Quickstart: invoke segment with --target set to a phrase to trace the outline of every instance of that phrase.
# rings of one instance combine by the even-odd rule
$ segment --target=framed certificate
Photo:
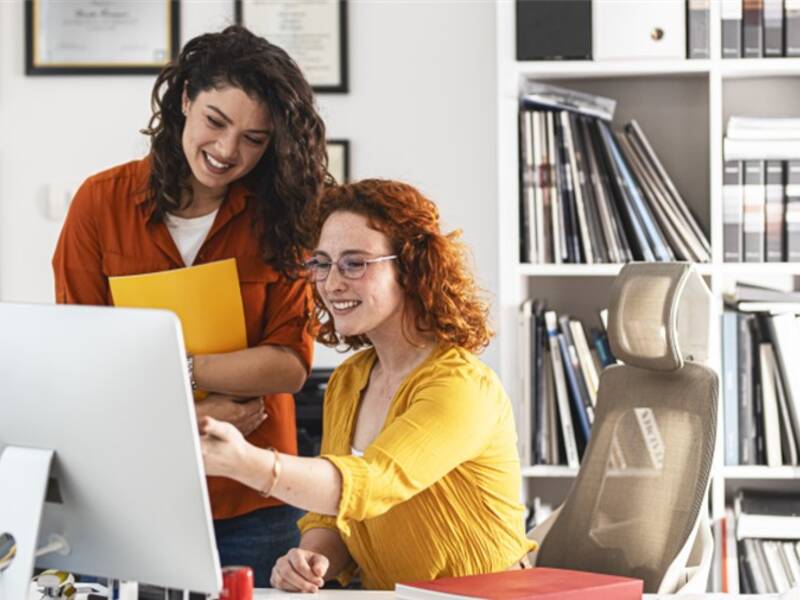
[[[25,0],[26,42],[26,75],[60,74],[142,74],[157,73],[177,54],[179,47],[179,0]]]
[[[347,66],[347,9],[346,0],[236,0],[235,6],[237,22],[276,45],[284,49],[297,63],[316,92],[346,93],[348,89]]]
[[[350,169],[349,166],[349,140],[327,140],[328,166],[329,171],[338,184],[344,184],[349,182]]]

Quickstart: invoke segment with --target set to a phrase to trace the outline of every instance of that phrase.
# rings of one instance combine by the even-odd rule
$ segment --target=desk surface
[[[734,599],[751,600],[800,600],[800,593],[796,596],[781,596],[774,594],[751,594],[745,595],[712,593],[714,594],[691,594],[678,596],[670,595],[644,594],[643,600],[730,600]],[[393,591],[366,591],[344,590],[322,590],[316,594],[291,594],[292,598],[299,600],[305,598],[319,600],[386,600],[395,596]],[[267,589],[257,589],[254,594],[254,600],[264,600],[287,596],[290,593]]]

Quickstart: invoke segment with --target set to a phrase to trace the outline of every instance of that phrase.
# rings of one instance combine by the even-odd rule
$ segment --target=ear
[[[182,109],[183,114],[186,115],[189,109],[190,100],[189,99],[187,89],[187,85],[185,82],[184,86],[181,99]]]

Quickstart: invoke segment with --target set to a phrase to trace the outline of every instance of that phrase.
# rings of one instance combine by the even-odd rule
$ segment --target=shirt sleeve
[[[342,535],[348,536],[350,532],[348,520],[360,521],[380,515],[433,484],[459,465],[479,455],[488,442],[497,420],[496,412],[492,407],[484,385],[474,378],[454,376],[435,380],[415,390],[411,406],[383,431],[366,450],[363,457],[323,454],[341,473],[342,489],[336,524]]]
[[[102,269],[102,256],[96,215],[94,210],[93,187],[88,180],[80,187],[72,201],[56,247],[52,262],[55,284],[56,303],[68,304],[106,305],[108,296],[108,283]]]
[[[287,347],[293,350],[303,362],[308,372],[312,363],[314,337],[309,325],[311,320],[313,298],[310,284],[304,277],[293,280],[281,276],[269,286],[266,304],[267,319],[260,345],[277,345]]]

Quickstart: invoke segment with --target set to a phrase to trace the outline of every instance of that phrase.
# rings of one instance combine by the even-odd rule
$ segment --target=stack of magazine
[[[800,494],[746,490],[742,490],[735,496],[733,506],[727,509],[725,515],[715,523],[715,544],[714,563],[712,571],[714,590],[732,593],[781,593],[793,588],[800,582]]]
[[[610,126],[616,104],[614,100],[536,82],[529,81],[524,84],[520,109],[520,170],[521,188],[520,219],[521,261],[529,263],[621,263],[633,260],[658,261],[686,260],[706,263],[710,258],[710,246],[707,238],[636,121],[629,122],[622,132],[613,132]]]
[[[800,353],[800,324],[796,315],[800,312],[800,293],[739,284],[734,291],[725,294],[727,309],[723,315],[722,335],[723,345],[723,392],[725,431],[725,464],[732,465],[797,466],[800,462],[800,371],[795,363]]]
[[[521,305],[519,314],[523,407],[520,451],[524,464],[561,465],[577,468],[591,432],[599,384],[599,375],[603,368],[616,362],[610,350],[604,323],[608,311],[600,311],[601,327],[592,328],[588,333],[580,321],[547,308],[545,302],[538,300],[528,300]]]
[[[723,209],[724,236],[723,245],[725,262],[761,262],[800,261],[800,118],[745,117],[733,116],[728,121],[724,146]]]

